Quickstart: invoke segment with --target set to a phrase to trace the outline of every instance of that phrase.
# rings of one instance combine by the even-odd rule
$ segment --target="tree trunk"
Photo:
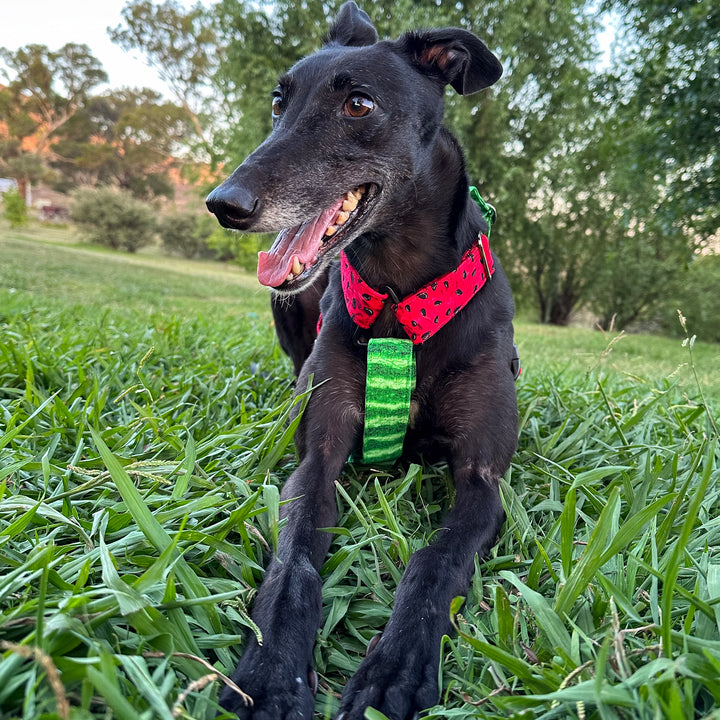
[[[20,178],[16,178],[18,192],[19,194],[27,204],[27,198],[29,186],[29,180],[25,177]]]

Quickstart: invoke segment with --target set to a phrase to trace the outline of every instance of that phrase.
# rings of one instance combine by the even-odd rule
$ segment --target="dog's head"
[[[444,89],[448,84],[461,94],[471,94],[493,84],[502,74],[502,65],[475,35],[458,27],[404,33],[398,40],[378,42],[376,31],[368,16],[351,1],[344,3],[331,26],[324,47],[299,62],[281,77],[272,97],[273,130],[267,139],[207,198],[207,205],[223,226],[248,231],[281,231],[269,252],[259,254],[258,276],[261,282],[287,294],[307,288],[337,253],[364,233],[371,232],[392,217],[399,188],[407,187],[426,162],[442,123]]]

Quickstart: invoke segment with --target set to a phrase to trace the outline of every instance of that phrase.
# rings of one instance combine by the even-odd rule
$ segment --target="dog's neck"
[[[347,249],[348,258],[368,284],[374,287],[390,286],[401,296],[412,293],[434,278],[455,268],[466,250],[475,242],[483,220],[468,192],[468,181],[461,152],[455,140],[449,133],[442,131],[436,137],[428,162],[394,194],[391,217],[385,217],[378,227],[362,236]]]

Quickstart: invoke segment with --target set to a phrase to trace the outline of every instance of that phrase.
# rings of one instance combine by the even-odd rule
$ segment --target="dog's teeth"
[[[296,255],[293,261],[292,268],[292,272],[294,275],[298,275],[302,273],[304,269],[304,265],[300,262]]]
[[[349,212],[344,211],[340,211],[337,215],[335,222],[337,225],[342,225],[348,220],[349,216]]]
[[[360,193],[359,194],[361,197],[366,191],[366,187],[365,185],[361,185],[356,189],[356,193]]]
[[[349,195],[353,197],[357,201],[359,201],[362,197],[363,193],[358,190],[360,189],[357,189],[353,191],[350,191]]]
[[[286,282],[288,282],[294,279],[294,277],[295,277],[293,273],[290,273],[285,279]]]
[[[344,201],[342,206],[342,210],[346,212],[351,212],[356,209],[358,204],[358,200],[352,193],[348,193]]]
[[[336,233],[338,228],[333,225],[329,225],[324,234],[327,236],[331,236],[335,234]]]

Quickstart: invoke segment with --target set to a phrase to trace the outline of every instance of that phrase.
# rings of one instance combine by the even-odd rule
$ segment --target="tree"
[[[470,178],[499,210],[499,221],[493,230],[493,244],[499,249],[517,296],[536,307],[541,321],[566,325],[575,309],[593,302],[603,321],[631,322],[646,313],[658,299],[658,285],[652,277],[671,280],[673,266],[687,261],[687,234],[678,217],[692,214],[695,228],[715,217],[715,161],[712,120],[682,153],[676,149],[665,171],[648,172],[660,157],[659,124],[668,124],[672,109],[643,111],[641,91],[649,82],[624,83],[621,73],[601,74],[597,67],[598,6],[586,0],[538,0],[531,4],[497,0],[439,3],[434,0],[396,0],[392,3],[375,3],[371,14],[381,36],[395,37],[405,30],[422,26],[457,25],[477,32],[502,59],[505,76],[491,89],[468,98],[447,94],[446,123],[456,132],[465,150]],[[183,74],[179,58],[164,56],[139,34],[134,47],[144,48],[167,73],[213,87],[223,101],[226,126],[214,125],[215,158],[236,165],[264,139],[271,129],[269,94],[279,74],[319,45],[335,8],[320,0],[295,3],[283,0],[258,5],[245,0],[220,0],[205,16],[216,24],[205,51],[215,42],[217,63],[210,75]],[[681,212],[670,218],[663,201],[676,179],[691,176],[693,187],[706,189],[705,200],[697,193],[691,203],[673,203]],[[706,56],[712,59],[701,88],[713,90],[718,48],[717,33],[696,30],[692,47],[707,46]],[[648,30],[639,19],[649,14],[655,0],[606,0],[627,7],[637,33]],[[678,86],[694,88],[696,70],[703,53],[696,53]],[[692,131],[691,121],[675,119],[677,138]],[[678,11],[696,19],[701,13],[684,0]],[[671,32],[672,48],[689,46],[680,32]],[[147,27],[159,27],[158,15],[142,14]],[[705,105],[717,116],[717,99],[705,97]],[[189,47],[177,41],[188,63],[194,58]],[[708,12],[709,27],[715,28],[716,10]],[[652,37],[659,38],[663,27],[658,14],[657,29]],[[129,7],[145,8],[145,0],[135,0]],[[655,67],[669,58],[659,52]],[[625,64],[636,73],[640,65]]]
[[[717,233],[720,222],[720,155],[718,151],[718,135],[720,112],[720,94],[717,87],[720,74],[720,4],[691,0],[607,0],[608,7],[616,10],[625,36],[618,49],[619,59],[617,74],[622,89],[616,93],[617,117],[642,128],[634,134],[634,154],[638,175],[651,175],[666,189],[666,201],[672,206],[676,218],[702,236]]]
[[[20,194],[25,197],[27,185],[42,177],[54,155],[54,145],[60,137],[64,127],[82,107],[91,89],[100,83],[107,81],[107,76],[102,67],[86,45],[68,43],[55,52],[42,45],[29,45],[13,51],[0,47],[0,57],[15,75],[6,74],[10,84],[0,92],[0,120],[4,121],[8,132],[0,139],[0,172],[16,179]]]
[[[169,171],[181,162],[176,159],[181,155],[188,138],[193,136],[193,124],[185,109],[162,99],[158,92],[147,89],[124,89],[89,98],[85,106],[68,125],[65,139],[57,143],[55,167],[61,170],[66,184],[113,184],[130,191],[138,198],[150,198],[161,195],[172,196],[174,187],[168,176]]]
[[[606,186],[614,201],[610,220],[613,227],[602,253],[603,259],[593,292],[593,304],[606,326],[614,317],[616,328],[663,312],[664,300],[678,292],[694,253],[720,228],[720,168],[717,150],[717,137],[720,102],[715,87],[720,66],[720,7],[684,0],[680,3],[651,0],[608,0],[607,7],[616,10],[621,32],[616,52],[617,61],[603,77],[606,113],[603,140],[606,155],[612,159],[607,171]],[[675,324],[673,312],[669,318],[659,318],[661,322]]]
[[[609,112],[599,140],[602,154],[612,159],[603,175],[603,186],[599,189],[607,208],[604,223],[607,230],[605,240],[597,249],[598,263],[591,293],[591,305],[598,315],[601,326],[621,329],[636,321],[651,319],[666,298],[674,293],[677,285],[693,255],[693,236],[672,203],[668,201],[668,186],[657,173],[639,171],[645,160],[640,154],[640,138],[650,132],[649,126],[638,118]]]
[[[540,321],[563,325],[569,321],[572,311],[587,298],[595,270],[598,244],[603,240],[602,207],[598,197],[588,190],[599,183],[603,165],[594,145],[599,106],[590,91],[596,55],[592,41],[597,29],[587,4],[581,0],[541,0],[531,5],[496,0],[488,3],[466,3],[459,22],[486,39],[504,63],[505,73],[491,91],[466,98],[450,95],[447,115],[466,152],[469,173],[485,197],[498,207],[498,221],[493,231],[493,244],[498,247],[517,297],[537,307]]]
[[[199,4],[187,10],[177,2],[169,0],[157,5],[150,0],[132,0],[122,10],[124,24],[107,30],[111,39],[127,50],[137,49],[144,53],[149,64],[170,87],[176,99],[185,110],[191,120],[202,151],[210,158],[216,158],[215,138],[216,120],[224,116],[217,109],[218,100],[224,98],[224,91],[213,79],[222,52],[217,43],[212,11]]]

